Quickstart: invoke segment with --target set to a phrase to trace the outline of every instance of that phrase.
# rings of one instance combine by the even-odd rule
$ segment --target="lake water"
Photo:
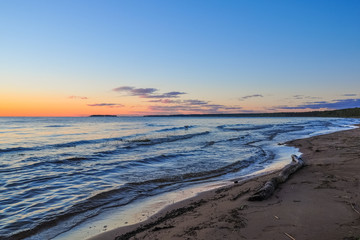
[[[85,118],[0,118],[0,239],[20,239],[37,235],[45,229],[53,229],[46,238],[53,238],[106,211],[125,208],[131,204],[153,197],[206,183],[212,183],[237,178],[267,169],[277,163],[286,161],[281,154],[286,147],[289,154],[296,149],[277,145],[285,141],[352,128],[353,124],[359,123],[359,119],[313,118],[255,118],[185,117],[139,117]],[[290,154],[286,159],[290,161]]]

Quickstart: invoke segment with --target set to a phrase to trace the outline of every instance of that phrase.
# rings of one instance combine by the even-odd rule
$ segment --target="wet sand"
[[[195,197],[170,206],[146,221],[132,226],[116,229],[97,236],[92,239],[183,239],[297,239],[331,239],[354,240],[360,239],[360,128],[288,142],[287,145],[299,148],[306,166],[291,176],[289,180],[280,186],[269,199],[259,202],[251,202],[246,200],[268,180],[279,172],[270,173],[264,176],[260,176],[244,182],[234,183],[233,185],[202,193]],[[289,155],[289,163],[291,159]]]

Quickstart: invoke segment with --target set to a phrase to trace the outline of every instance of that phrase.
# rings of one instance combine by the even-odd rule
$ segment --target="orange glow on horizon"
[[[69,99],[64,97],[60,98],[30,97],[25,97],[22,99],[17,99],[13,97],[6,97],[2,96],[0,99],[0,116],[5,117],[74,117],[87,116],[95,114],[112,115],[140,115],[139,112],[147,112],[143,107],[134,108],[123,106],[125,107],[94,107],[88,106],[88,102]]]
[[[184,111],[170,112],[150,111],[147,106],[127,107],[91,107],[82,102],[76,102],[68,101],[62,102],[50,101],[46,102],[33,100],[33,101],[7,103],[1,100],[0,111],[0,117],[82,117],[92,115],[107,115],[130,116],[154,115],[181,114],[206,114],[206,112],[198,111]],[[270,111],[260,107],[253,106],[252,111],[251,108],[244,108],[244,111],[228,112],[223,113],[250,113],[289,112],[293,112],[295,111],[287,110]],[[300,109],[295,112],[314,111],[310,109]]]
[[[48,94],[28,95],[22,94],[22,98],[17,98],[15,94],[0,95],[0,117],[82,117],[92,115],[107,115],[130,116],[155,115],[188,114],[198,114],[217,113],[215,112],[208,112],[206,108],[206,104],[202,106],[198,105],[193,109],[183,109],[176,103],[171,104],[155,103],[151,103],[146,100],[129,97],[114,98],[110,99],[93,97],[87,98],[75,97],[71,97],[60,94],[51,96]],[[271,108],[270,102],[265,102],[261,98],[260,100],[243,102],[230,101],[220,102],[221,106],[231,106],[242,107],[237,110],[223,110],[219,109],[218,113],[259,113],[282,112],[298,112],[315,111],[311,109],[285,110]],[[210,106],[214,103],[211,101]]]

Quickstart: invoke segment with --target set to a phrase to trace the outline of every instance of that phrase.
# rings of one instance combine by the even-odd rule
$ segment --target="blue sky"
[[[250,112],[332,109],[359,106],[360,90],[360,1],[175,1],[13,1],[0,1],[0,77],[1,81],[0,98],[0,115],[87,115],[95,112],[134,115],[153,113],[187,113]],[[130,91],[113,91],[123,87],[129,87],[133,89],[155,89],[149,96],[137,95]],[[181,92],[174,100],[164,93]]]

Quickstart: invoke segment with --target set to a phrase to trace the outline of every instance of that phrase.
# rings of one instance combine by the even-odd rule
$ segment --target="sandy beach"
[[[195,197],[170,206],[146,221],[132,226],[116,229],[94,237],[92,240],[103,239],[235,239],[332,239],[353,240],[360,239],[360,128],[288,142],[287,145],[299,148],[306,166],[291,176],[289,180],[280,186],[269,199],[258,202],[252,202],[247,199],[268,180],[279,172],[275,172],[254,178],[250,180],[200,194]]]

